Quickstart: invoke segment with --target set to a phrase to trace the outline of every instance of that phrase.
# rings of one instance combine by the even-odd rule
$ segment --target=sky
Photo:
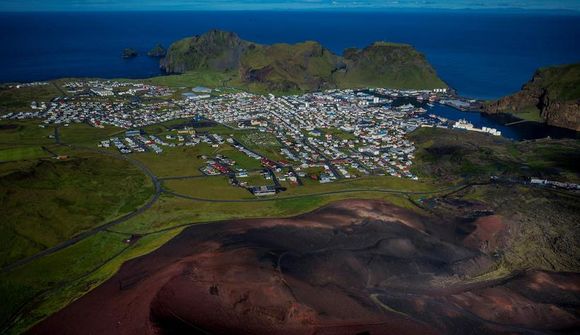
[[[116,11],[139,10],[369,10],[392,9],[411,9],[415,8],[428,9],[509,9],[574,11],[580,13],[580,0],[294,0],[158,0],[0,0],[0,11]]]

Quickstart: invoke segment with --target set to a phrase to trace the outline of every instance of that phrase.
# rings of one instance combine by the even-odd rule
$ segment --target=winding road
[[[108,151],[59,143],[62,145],[75,149],[93,152],[125,160],[140,169],[144,174],[150,178],[154,186],[155,190],[153,195],[144,205],[137,209],[120,217],[99,226],[83,232],[68,240],[46,249],[34,255],[21,259],[6,266],[0,269],[0,273],[8,272],[18,267],[45,256],[49,255],[73,245],[100,232],[108,229],[114,226],[124,222],[148,210],[159,198],[163,191],[160,181],[154,173],[146,166],[142,163],[134,159],[124,155],[118,154]]]

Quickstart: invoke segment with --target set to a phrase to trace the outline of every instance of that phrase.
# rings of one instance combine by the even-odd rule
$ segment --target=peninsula
[[[273,91],[283,93],[306,92],[337,88],[385,87],[400,89],[425,89],[446,88],[447,86],[437,75],[433,68],[422,54],[409,45],[383,42],[376,42],[362,49],[351,48],[344,51],[342,56],[336,55],[318,42],[310,41],[294,44],[283,44],[263,45],[242,39],[235,33],[216,30],[212,30],[204,34],[180,40],[170,46],[165,57],[161,61],[161,68],[169,74],[178,74],[193,71],[201,71],[229,75],[227,84],[260,93]]]

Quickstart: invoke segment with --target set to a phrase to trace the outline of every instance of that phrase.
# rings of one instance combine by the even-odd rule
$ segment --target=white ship
[[[479,132],[488,133],[495,136],[501,136],[501,131],[497,130],[498,129],[483,126],[482,129],[476,128],[475,128],[473,124],[464,119],[461,119],[459,120],[453,124],[453,128],[461,129],[470,131],[474,131]]]

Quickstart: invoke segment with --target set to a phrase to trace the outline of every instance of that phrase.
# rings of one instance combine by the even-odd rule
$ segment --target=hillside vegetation
[[[235,33],[212,30],[205,34],[177,41],[169,49],[166,56],[161,62],[161,67],[168,73],[187,73],[193,71],[207,71],[219,73],[230,73],[229,85],[257,92],[291,93],[336,88],[383,87],[406,89],[429,89],[447,87],[423,55],[409,45],[381,42],[377,42],[361,50],[352,48],[345,51],[343,56],[336,55],[317,42],[311,41],[294,44],[284,44],[262,45],[240,39]]]
[[[550,125],[580,131],[580,63],[542,68],[536,71],[531,80],[523,86],[519,92],[490,103],[484,106],[484,113],[509,113],[524,119],[545,122]]]
[[[580,141],[568,139],[556,140],[541,140],[514,142],[504,138],[471,132],[464,132],[452,130],[428,128],[422,128],[410,134],[410,138],[417,144],[415,171],[420,177],[432,179],[437,182],[456,182],[461,180],[482,181],[488,181],[491,176],[496,176],[509,178],[534,177],[563,181],[580,182],[580,167],[577,163],[580,159]]]
[[[152,192],[152,187],[140,171],[122,160],[75,152],[75,157],[65,161],[49,159],[28,162],[0,163],[0,206],[2,210],[2,218],[0,226],[0,266],[6,265],[55,245],[72,237],[81,232],[94,227],[116,217],[129,212],[146,201]]]

